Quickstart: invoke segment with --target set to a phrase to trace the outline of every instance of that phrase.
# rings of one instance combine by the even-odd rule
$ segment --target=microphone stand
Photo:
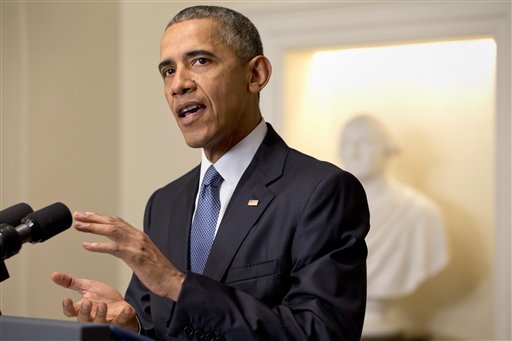
[[[0,282],[2,282],[10,277],[6,266],[4,261],[2,259],[0,262]]]
[[[0,263],[0,282],[2,282],[10,277],[6,266],[4,260],[1,260]],[[0,311],[0,317],[2,314],[1,309]]]

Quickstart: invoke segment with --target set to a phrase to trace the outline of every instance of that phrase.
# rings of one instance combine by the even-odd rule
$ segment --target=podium
[[[0,341],[84,341],[154,341],[144,336],[135,334],[121,328],[106,324],[80,323],[72,321],[66,321],[34,318],[7,316],[0,316]]]

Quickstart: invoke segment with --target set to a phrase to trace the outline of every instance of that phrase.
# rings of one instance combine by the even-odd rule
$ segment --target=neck
[[[212,163],[214,163],[222,157],[226,153],[237,144],[251,133],[258,125],[262,121],[262,116],[258,112],[258,116],[251,119],[246,119],[245,122],[241,122],[237,131],[230,133],[228,136],[221,138],[221,141],[216,141],[213,143],[213,147],[204,147],[203,149],[206,156],[208,160]]]

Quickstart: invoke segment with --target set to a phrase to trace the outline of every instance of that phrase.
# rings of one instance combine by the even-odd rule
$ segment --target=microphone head
[[[31,226],[31,237],[30,242],[33,243],[42,242],[65,230],[71,226],[72,222],[72,216],[70,211],[64,203],[57,202],[27,215],[22,221],[26,225]]]
[[[33,209],[28,204],[24,203],[19,203],[9,207],[1,211],[0,212],[0,223],[9,225],[14,227],[19,225],[24,217],[33,212]]]

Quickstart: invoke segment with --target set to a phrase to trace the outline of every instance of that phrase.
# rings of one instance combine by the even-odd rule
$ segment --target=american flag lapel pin
[[[248,206],[257,206],[259,202],[259,200],[257,199],[250,199],[248,202]]]

